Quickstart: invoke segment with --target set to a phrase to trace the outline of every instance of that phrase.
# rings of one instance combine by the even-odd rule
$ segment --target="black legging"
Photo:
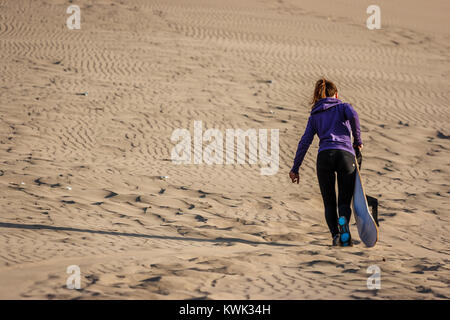
[[[325,217],[332,236],[339,234],[338,223],[338,211],[340,216],[345,216],[348,222],[350,219],[352,210],[350,206],[354,190],[356,169],[355,156],[351,153],[343,150],[333,149],[320,151],[317,158],[317,175],[325,209]],[[338,199],[336,207],[336,195],[335,186],[336,174],[337,172],[338,190]]]

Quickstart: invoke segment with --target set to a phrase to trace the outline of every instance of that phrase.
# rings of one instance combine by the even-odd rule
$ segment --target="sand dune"
[[[370,31],[365,27],[367,1],[256,1],[167,0],[161,1],[75,1],[81,7],[81,30],[68,30],[66,25],[68,1],[0,1],[0,298],[5,299],[141,299],[368,299],[445,299],[449,298],[450,113],[448,108],[450,76],[448,2],[395,1],[378,1],[382,11],[382,29]],[[362,171],[366,191],[380,200],[380,242],[369,250],[358,240],[353,248],[331,248],[315,171],[318,142],[316,137],[302,167],[300,185],[292,185],[287,176],[309,113],[308,104],[315,80],[323,75],[337,83],[342,99],[353,104],[360,116],[365,147]],[[171,133],[178,128],[193,130],[194,121],[202,121],[205,129],[280,129],[280,167],[277,175],[260,176],[261,164],[199,165],[176,165],[171,162]],[[82,273],[81,290],[66,289],[67,266],[78,265]],[[366,285],[368,266],[377,265],[381,270],[381,290],[369,290]],[[355,224],[351,230],[357,238]]]

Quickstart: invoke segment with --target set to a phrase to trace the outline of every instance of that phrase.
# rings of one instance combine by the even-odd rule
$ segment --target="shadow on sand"
[[[254,245],[287,246],[285,247],[296,246],[292,244],[287,244],[272,242],[261,242],[235,238],[229,238],[219,237],[214,239],[185,237],[165,236],[122,232],[108,231],[84,229],[65,227],[61,227],[38,224],[21,224],[0,222],[0,228],[26,229],[31,230],[50,230],[57,231],[80,232],[86,233],[119,236],[153,239],[171,240],[194,241],[200,242],[221,243],[240,243]]]

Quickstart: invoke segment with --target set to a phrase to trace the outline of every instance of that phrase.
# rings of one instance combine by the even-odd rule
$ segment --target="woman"
[[[332,245],[351,246],[352,242],[348,225],[351,215],[350,205],[354,189],[356,169],[354,147],[361,151],[363,146],[358,115],[351,105],[338,100],[338,92],[336,86],[330,81],[324,78],[316,81],[312,103],[312,108],[305,131],[299,143],[290,176],[293,183],[299,183],[299,170],[308,149],[316,133],[320,140],[316,167],[319,184],[324,204],[326,221],[332,236]],[[337,172],[338,192],[338,199],[336,205],[335,178]],[[355,142],[351,144],[351,134],[352,134]]]

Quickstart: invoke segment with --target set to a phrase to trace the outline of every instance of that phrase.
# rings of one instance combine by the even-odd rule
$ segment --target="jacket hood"
[[[330,97],[326,97],[328,98],[319,99],[321,100],[317,101],[311,112],[311,114],[315,114],[329,109],[337,105],[342,104],[342,101],[338,99]]]

